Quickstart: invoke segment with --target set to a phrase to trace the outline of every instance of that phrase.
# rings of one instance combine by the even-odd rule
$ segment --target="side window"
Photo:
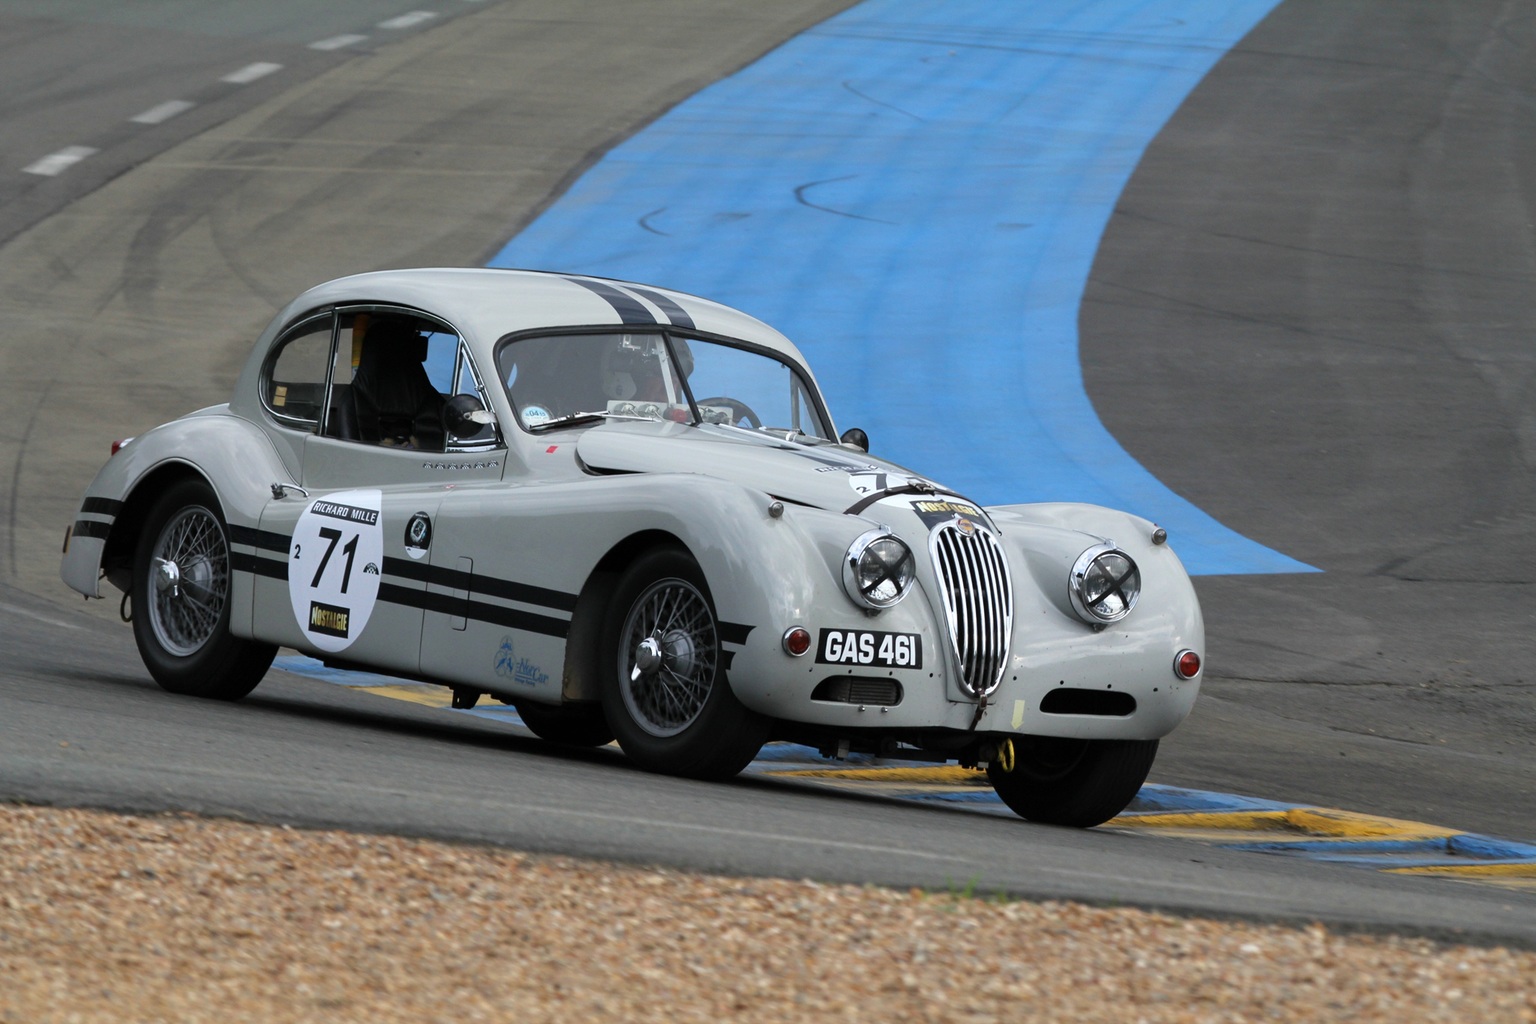
[[[438,324],[404,311],[371,308],[339,311],[338,338],[326,416],[325,436],[389,447],[435,451],[443,450],[442,408],[447,397],[428,376],[429,338],[441,335]],[[448,334],[449,360],[457,339]]]
[[[314,430],[319,422],[323,406],[327,364],[330,360],[333,317],[327,313],[303,322],[293,328],[278,344],[262,387],[262,398],[269,410],[287,424]]]
[[[341,310],[338,320],[338,336],[324,434],[329,437],[401,449],[432,451],[485,446],[496,441],[495,425],[481,422],[485,416],[465,416],[469,403],[483,410],[483,399],[469,370],[460,338],[440,321],[404,310],[374,307]]]

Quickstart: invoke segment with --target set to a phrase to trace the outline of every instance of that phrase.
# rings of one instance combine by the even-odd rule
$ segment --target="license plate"
[[[920,669],[922,665],[922,639],[920,634],[853,630],[821,629],[815,662],[825,664],[870,667]]]

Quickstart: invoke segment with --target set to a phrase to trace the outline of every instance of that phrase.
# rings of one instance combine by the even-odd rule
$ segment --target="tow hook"
[[[981,768],[994,767],[999,773],[1006,774],[1013,772],[1016,762],[1016,756],[1012,739],[1006,737],[990,748],[985,747],[980,750],[976,767]]]
[[[128,623],[132,623],[132,614],[131,591],[125,591],[120,604],[119,613],[123,622]]]
[[[465,710],[472,709],[476,706],[481,695],[481,691],[465,688],[456,688],[452,689],[451,707],[455,709]]]

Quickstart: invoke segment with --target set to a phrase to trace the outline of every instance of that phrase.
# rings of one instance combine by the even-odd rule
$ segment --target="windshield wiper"
[[[568,414],[528,426],[529,432],[543,432],[554,428],[596,422],[609,418],[611,414],[606,411],[587,411]]]

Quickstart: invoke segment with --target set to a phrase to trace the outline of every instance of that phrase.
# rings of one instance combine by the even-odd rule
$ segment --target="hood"
[[[900,466],[838,445],[804,445],[748,430],[711,425],[693,426],[653,422],[612,421],[584,432],[576,444],[577,456],[591,471],[688,473],[716,477],[751,487],[785,500],[841,512],[891,490],[913,486],[949,493],[946,489]]]

